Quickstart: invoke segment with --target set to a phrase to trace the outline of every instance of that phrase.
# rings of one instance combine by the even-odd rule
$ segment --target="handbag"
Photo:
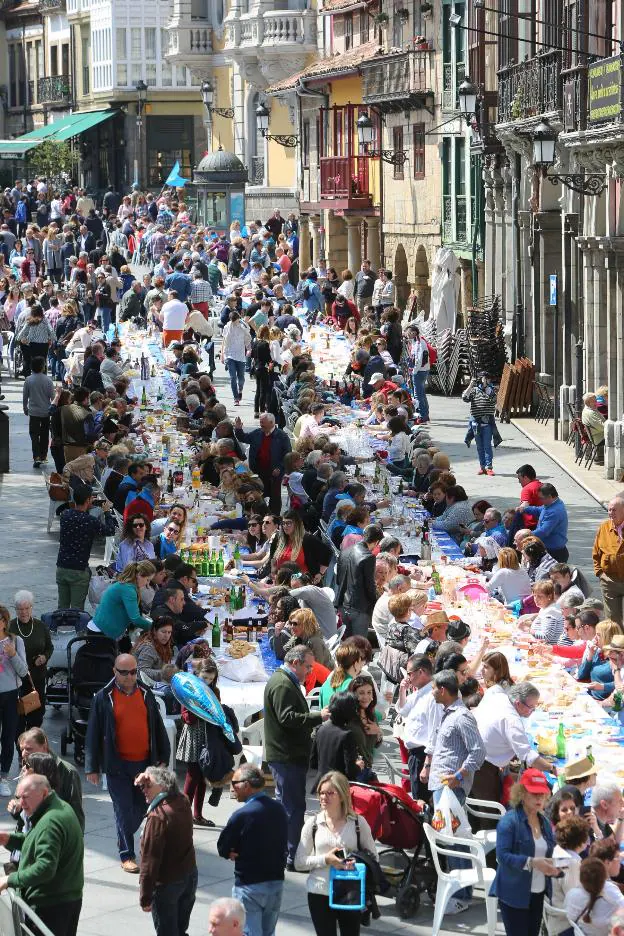
[[[42,703],[38,692],[35,688],[30,672],[27,673],[33,690],[18,698],[17,703],[17,709],[18,715],[26,716],[37,709],[41,708]]]

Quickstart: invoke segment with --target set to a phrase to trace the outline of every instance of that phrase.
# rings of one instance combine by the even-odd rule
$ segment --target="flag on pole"
[[[180,176],[180,164],[177,159],[170,173],[165,182],[165,186],[175,187],[177,188],[184,187],[189,180],[185,179]]]

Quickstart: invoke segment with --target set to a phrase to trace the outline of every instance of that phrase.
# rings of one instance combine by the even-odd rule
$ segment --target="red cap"
[[[550,794],[550,788],[545,774],[537,769],[529,768],[524,771],[519,780],[519,782],[528,792],[536,794]]]

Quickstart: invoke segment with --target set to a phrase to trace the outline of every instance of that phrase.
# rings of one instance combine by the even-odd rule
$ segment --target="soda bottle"
[[[224,575],[224,567],[225,563],[224,561],[223,550],[219,550],[218,557],[216,563],[216,575],[220,577]]]
[[[209,567],[209,571],[208,573],[211,578],[217,575],[215,553],[213,549],[210,554]]]
[[[595,758],[593,754],[592,746],[591,744],[586,746],[586,755],[589,760],[590,760],[591,764],[595,764]]]
[[[431,559],[431,545],[429,541],[429,535],[428,531],[424,531],[423,527],[422,543],[421,548],[421,559],[427,561]]]
[[[612,710],[617,713],[622,712],[623,704],[623,693],[619,690],[614,693]]]
[[[564,724],[560,721],[556,741],[556,755],[558,759],[565,760],[567,752],[567,745],[565,733]]]
[[[442,594],[442,588],[441,581],[439,573],[435,567],[435,565],[432,565],[431,579],[435,594],[438,595]]]
[[[219,648],[221,645],[221,631],[219,623],[218,617],[216,614],[215,617],[212,629],[212,648]]]
[[[201,486],[201,473],[199,467],[194,467],[192,470],[192,488],[196,491],[200,490]]]

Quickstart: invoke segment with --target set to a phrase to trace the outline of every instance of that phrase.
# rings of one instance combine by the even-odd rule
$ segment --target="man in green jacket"
[[[84,880],[84,843],[82,831],[73,809],[52,792],[47,778],[36,774],[25,776],[18,784],[16,795],[22,809],[32,822],[28,834],[0,832],[0,843],[10,850],[21,850],[19,870],[0,878],[0,892],[9,887],[13,887],[55,936],[76,936],[81,909]]]
[[[306,781],[312,743],[311,738],[312,730],[321,723],[324,716],[319,712],[311,713],[301,687],[313,667],[314,655],[306,645],[297,645],[286,653],[283,666],[273,673],[266,685],[264,696],[264,714],[266,759],[275,781],[277,800],[282,802],[288,816],[288,829],[287,870],[294,870],[294,858],[299,842],[304,821],[306,805]]]

